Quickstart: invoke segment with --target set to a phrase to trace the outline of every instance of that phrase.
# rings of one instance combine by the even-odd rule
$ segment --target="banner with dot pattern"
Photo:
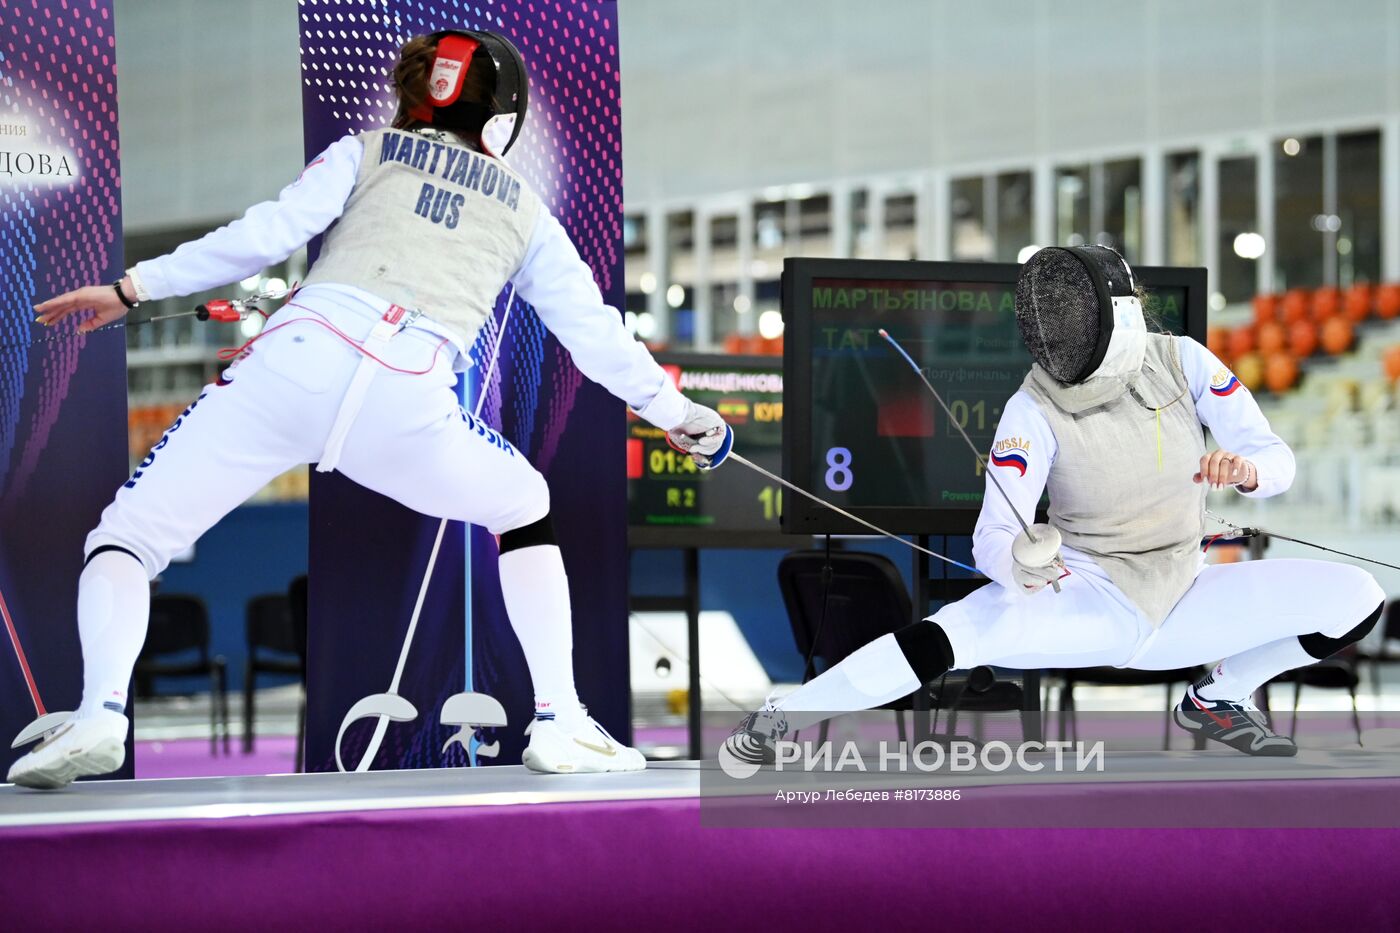
[[[28,749],[8,751],[9,740],[40,712],[74,709],[81,694],[81,664],[74,610],[85,537],[127,475],[125,343],[120,327],[78,336],[74,317],[47,330],[34,322],[34,304],[77,287],[114,282],[123,268],[115,46],[111,0],[0,0],[0,749],[0,768]],[[126,767],[114,777],[130,777],[130,755]]]
[[[609,0],[446,0],[300,0],[302,98],[308,160],[343,135],[389,124],[395,112],[391,73],[401,44],[416,35],[452,28],[492,30],[506,35],[521,50],[530,78],[529,115],[508,160],[561,222],[612,306],[622,300],[622,180],[616,3]],[[629,734],[623,404],[582,376],[528,305],[514,301],[491,385],[461,387],[468,409],[478,390],[487,393],[482,415],[544,473],[550,484],[552,513],[569,574],[575,619],[575,662],[581,695],[597,719],[622,740]],[[438,524],[332,475],[316,474],[312,482],[311,595],[307,761],[312,769],[334,769],[334,741],[343,715],[357,699],[387,688]],[[500,598],[494,537],[453,523],[445,540],[400,691],[419,711],[415,722],[391,725],[373,767],[436,767],[468,764],[469,750],[446,741],[457,731],[436,718],[447,696],[468,689],[489,693],[505,705],[510,725],[481,733],[476,741],[500,742],[500,754],[480,762],[518,763],[533,705],[528,673]],[[478,363],[487,363],[505,309],[503,297],[472,351]],[[357,760],[374,728],[371,719],[348,731],[341,751],[347,761]],[[478,379],[487,367],[479,364],[468,376]]]

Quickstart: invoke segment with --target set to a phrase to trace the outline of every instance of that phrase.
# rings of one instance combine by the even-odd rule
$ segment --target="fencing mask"
[[[1071,385],[1106,376],[1133,377],[1141,369],[1146,349],[1146,329],[1143,308],[1135,294],[1132,272],[1118,252],[1103,246],[1082,246],[1069,248],[1049,247],[1039,250],[1023,265],[1017,280],[1015,307],[1020,332],[1033,359],[1058,382]]]
[[[408,114],[415,120],[448,129],[481,126],[482,143],[489,153],[499,157],[505,155],[518,138],[522,130],[528,105],[528,77],[520,52],[508,39],[496,33],[484,31],[442,31],[431,36],[437,41],[436,56],[428,80],[428,97]],[[488,103],[459,99],[474,56],[487,55],[494,66],[495,79]]]

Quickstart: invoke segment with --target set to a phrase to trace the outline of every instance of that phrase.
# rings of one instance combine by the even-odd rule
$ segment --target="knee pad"
[[[500,537],[500,554],[523,548],[542,545],[558,545],[550,513],[546,513],[544,517],[530,524],[503,532]]]
[[[942,627],[930,619],[924,619],[893,633],[908,663],[921,683],[927,684],[939,678],[953,667],[954,657],[952,646]]]
[[[144,568],[144,564],[136,554],[127,548],[117,545],[108,544],[99,546],[86,556],[83,567],[86,567],[95,558],[99,555],[105,552],[114,552],[127,554],[129,556]]]
[[[1318,633],[1314,633],[1298,637],[1299,644],[1309,655],[1319,660],[1324,659],[1359,641],[1372,631],[1381,615],[1385,605],[1383,601],[1375,610],[1356,626],[1341,636],[1333,638]]]

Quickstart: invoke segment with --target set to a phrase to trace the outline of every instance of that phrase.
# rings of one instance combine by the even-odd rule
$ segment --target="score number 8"
[[[851,469],[852,457],[851,451],[844,447],[834,447],[827,450],[826,461],[828,468],[825,475],[825,484],[830,491],[842,492],[847,490],[851,487],[853,480],[853,473]]]

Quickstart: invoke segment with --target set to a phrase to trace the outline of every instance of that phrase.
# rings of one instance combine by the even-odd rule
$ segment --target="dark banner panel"
[[[304,119],[308,160],[343,134],[387,124],[394,114],[389,75],[399,46],[411,36],[448,28],[487,29],[506,34],[521,50],[530,73],[530,108],[524,131],[509,157],[570,234],[611,305],[622,304],[620,111],[616,3],[587,0],[559,4],[506,0],[492,4],[302,1],[301,12]],[[505,295],[472,352],[477,363],[460,386],[466,407],[474,409],[478,390],[486,392],[482,416],[530,458],[550,482],[553,515],[569,575],[575,622],[575,661],[581,695],[599,721],[620,738],[630,735],[626,627],[624,405],[583,377],[527,304],[513,300],[490,385],[477,386],[487,371],[506,308]],[[534,703],[527,668],[503,608],[496,568],[497,544],[486,531],[449,524],[395,695],[411,703],[412,720],[389,722],[373,768],[456,766],[478,761],[518,764]],[[439,524],[334,475],[315,474],[311,489],[310,621],[308,683],[307,763],[310,770],[336,769],[336,741],[345,715],[362,698],[389,690]],[[449,745],[460,726],[442,723],[444,701],[463,690],[484,693],[502,702],[510,724]],[[375,735],[375,716],[347,727],[341,747],[345,768],[354,770]]]
[[[127,474],[125,339],[120,325],[79,337],[72,319],[47,330],[34,322],[34,303],[78,286],[114,281],[122,272],[121,215],[115,50],[111,0],[75,4],[0,2],[0,733],[3,768],[28,749],[8,750],[11,739],[42,714],[75,709],[81,694],[81,659],[75,610],[84,539]],[[132,777],[132,755],[124,767],[111,777]]]

